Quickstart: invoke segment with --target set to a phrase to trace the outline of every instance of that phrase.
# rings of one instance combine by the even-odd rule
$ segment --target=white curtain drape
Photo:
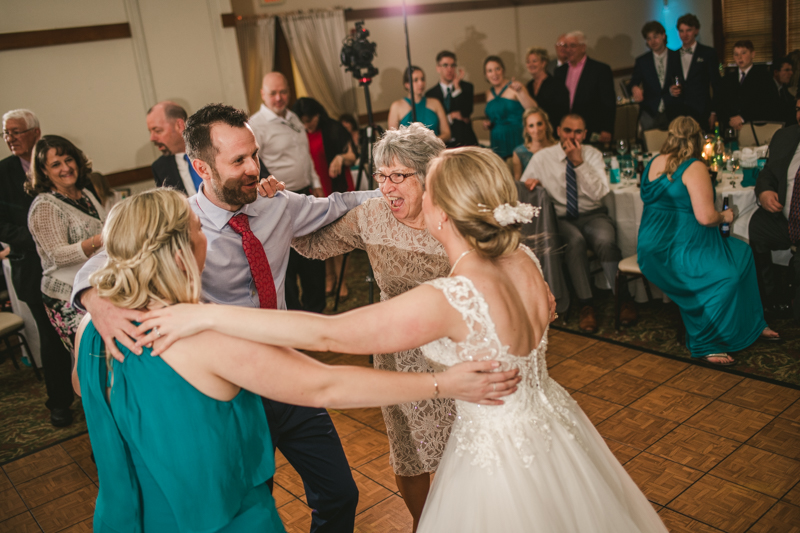
[[[272,71],[275,51],[275,27],[276,21],[275,17],[239,20],[236,25],[236,30],[249,109],[251,114],[257,111],[261,104],[262,100],[260,93],[263,76]]]
[[[344,10],[335,10],[283,15],[280,19],[290,50],[309,95],[319,101],[333,119],[343,114],[356,112],[356,95],[354,79],[350,73],[346,73],[340,63],[339,55],[343,41],[347,35]]]

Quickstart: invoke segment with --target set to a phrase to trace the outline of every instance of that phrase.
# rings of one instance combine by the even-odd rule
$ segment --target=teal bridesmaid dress
[[[688,191],[682,180],[682,174],[696,159],[690,159],[680,165],[670,181],[665,174],[652,181],[647,178],[652,160],[648,163],[641,185],[641,196],[644,206],[638,237],[638,262],[644,276],[672,299],[679,307],[686,329],[687,346],[693,357],[702,357],[713,353],[734,352],[745,349],[757,340],[767,326],[763,314],[751,249],[746,243],[733,237],[723,239],[718,228],[701,226],[696,220]]]
[[[416,115],[416,121],[421,123],[431,130],[438,136],[440,133],[439,117],[436,113],[426,107],[427,98],[423,97],[420,101],[415,103]],[[406,115],[405,115],[399,124],[403,126],[409,126],[412,122],[412,116],[411,111]],[[411,102],[410,98],[403,98],[410,106]]]
[[[78,374],[90,438],[99,476],[99,489],[93,523],[95,533],[226,532],[285,532],[266,482],[275,474],[274,455],[261,398],[243,389],[232,400],[225,402],[212,399],[194,388],[159,357],[151,357],[148,349],[139,357],[118,344],[125,357],[125,363],[112,362],[112,372],[108,372],[103,341],[90,322],[82,335],[79,351]],[[108,383],[114,383],[107,397],[106,390]]]
[[[485,113],[492,125],[490,134],[492,150],[503,159],[510,157],[517,146],[523,142],[523,130],[522,117],[525,109],[518,101],[500,97],[492,87],[491,92],[494,98],[486,104]],[[510,82],[499,91],[500,96],[510,84]]]

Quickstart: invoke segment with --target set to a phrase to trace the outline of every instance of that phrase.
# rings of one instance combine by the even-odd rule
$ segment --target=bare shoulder
[[[705,163],[699,160],[696,160],[689,165],[685,170],[682,177],[685,184],[687,179],[691,181],[701,179],[710,180],[708,168]]]

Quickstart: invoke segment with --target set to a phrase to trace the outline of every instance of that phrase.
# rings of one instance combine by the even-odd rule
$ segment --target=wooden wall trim
[[[131,37],[131,30],[128,23],[77,27],[34,31],[7,33],[0,34],[0,51],[79,43],[111,40]]]
[[[410,5],[406,6],[407,15],[436,14],[491,9],[520,7],[538,5],[583,1],[588,1],[586,0],[479,0],[477,1],[462,1],[442,3]],[[402,5],[395,5],[377,8],[357,9],[345,9],[345,19],[349,21],[402,16]]]
[[[110,187],[119,187],[149,180],[153,181],[154,177],[152,171],[151,166],[146,166],[129,170],[113,173],[103,175],[108,180]]]

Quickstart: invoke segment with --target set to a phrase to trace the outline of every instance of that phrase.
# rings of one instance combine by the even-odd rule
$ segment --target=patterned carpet
[[[690,354],[684,345],[679,344],[677,334],[680,323],[679,311],[675,304],[665,304],[659,301],[637,305],[639,320],[633,326],[614,331],[614,303],[611,291],[596,291],[595,304],[599,326],[597,334],[587,336],[613,342],[629,347],[672,358],[691,360]],[[793,319],[770,320],[770,326],[782,336],[784,343],[758,341],[743,351],[731,355],[739,362],[735,367],[715,367],[722,371],[781,384],[800,389],[800,325]],[[578,312],[571,312],[565,321],[559,318],[553,326],[557,329],[583,334],[578,327]]]
[[[49,413],[44,404],[46,396],[43,382],[38,382],[30,368],[22,367],[17,371],[7,359],[0,367],[0,465],[85,432],[86,426],[79,398],[73,405],[75,422],[67,428],[55,429],[49,422]],[[599,295],[596,299],[600,329],[593,337],[671,358],[689,359],[689,352],[677,342],[678,311],[674,305],[657,302],[639,306],[640,320],[634,326],[615,332],[613,326],[613,300],[610,291]],[[782,320],[769,324],[785,338],[784,344],[758,342],[746,350],[735,355],[740,365],[723,371],[780,383],[800,389],[800,327],[792,320]],[[366,253],[357,250],[349,256],[346,278],[349,291],[349,297],[338,306],[340,312],[367,304],[369,285],[366,281],[369,265]],[[572,313],[566,323],[560,318],[554,327],[578,333],[577,313]],[[329,297],[326,313],[332,313],[333,298]],[[379,291],[374,287],[374,301],[379,301]]]

